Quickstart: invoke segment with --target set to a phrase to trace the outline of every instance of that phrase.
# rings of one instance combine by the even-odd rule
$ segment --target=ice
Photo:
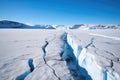
[[[114,33],[114,30],[105,30],[104,31],[100,30],[98,31],[100,32],[94,31],[84,30],[78,31],[76,31],[72,30],[68,31],[70,36],[68,36],[68,41],[70,45],[71,45],[73,49],[73,50],[77,50],[73,52],[77,59],[78,58],[79,65],[85,68],[88,72],[89,73],[93,80],[119,80],[120,78],[119,74],[118,65],[120,66],[119,61],[119,51],[120,45],[119,47],[120,42],[117,36],[120,31],[118,32],[117,31]],[[111,31],[112,35],[114,34],[114,36],[116,33],[116,35],[116,36],[112,37],[110,33],[109,36],[107,32],[109,32]],[[76,48],[80,48],[78,47],[81,46],[80,49],[81,50],[82,47],[82,52],[78,51],[79,49]],[[77,45],[76,44],[79,46],[74,46],[72,45]],[[89,35],[90,33],[91,35],[91,36]],[[102,34],[99,33],[101,32]],[[78,54],[77,51],[79,52]],[[73,43],[74,41],[74,44]]]
[[[119,27],[119,25],[87,25],[83,24],[85,25],[70,25],[72,26],[56,25],[55,24],[54,29],[50,29],[51,25],[41,25],[45,27],[38,29],[0,29],[0,80],[81,80],[79,79],[86,80],[120,80],[120,72],[119,68],[120,64],[120,53],[119,55],[120,49],[120,31],[117,27],[117,29],[102,29],[108,27],[113,28],[114,26]],[[100,27],[93,30],[89,29],[90,26],[98,27]],[[12,25],[17,24],[20,24],[18,23],[13,23],[12,21]],[[36,25],[32,25],[30,26],[34,26]]]
[[[61,39],[60,40],[63,31],[49,30],[48,31],[44,30],[28,30],[20,29],[22,30],[14,29],[1,29],[0,32],[0,38],[1,36],[0,43],[0,57],[1,55],[0,62],[0,78],[1,80],[14,79],[19,80],[21,78],[27,78],[29,72],[31,67],[34,66],[34,70],[39,67],[41,71],[41,67],[44,68],[45,64],[43,58],[43,54],[42,46],[44,45],[46,40],[50,43],[49,44],[47,47],[47,54],[46,59],[48,63],[52,68],[52,64],[56,64],[57,67],[61,65],[64,65],[61,68],[61,70],[64,70],[64,71],[67,70],[64,74],[60,75],[60,76],[69,74],[68,77],[70,74],[68,68],[67,68],[65,60],[64,62],[60,61],[61,59],[60,54],[62,49],[63,43]],[[36,79],[40,76],[35,74],[34,75],[34,71],[31,73],[29,73],[36,77],[32,78],[32,79],[36,78]],[[54,71],[47,66],[48,70],[52,72]],[[31,62],[29,62],[30,59],[34,60],[31,66]],[[56,73],[60,71],[58,69],[58,71]],[[52,74],[48,74],[51,75],[52,78]],[[42,70],[46,70],[46,67],[45,69]],[[65,70],[64,69],[63,68],[65,67]],[[42,73],[41,76],[43,75]],[[57,61],[58,59],[58,63]],[[57,33],[59,34],[56,34]],[[57,47],[54,47],[55,46]],[[46,72],[47,74],[47,71]],[[27,77],[24,77],[25,76]]]

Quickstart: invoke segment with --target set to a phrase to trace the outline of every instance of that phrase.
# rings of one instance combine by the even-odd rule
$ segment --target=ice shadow
[[[29,75],[30,71],[26,71],[26,72],[17,77],[16,80],[24,80],[27,75]]]
[[[78,60],[75,56],[73,52],[73,51],[72,47],[68,44],[67,40],[66,36],[67,38],[67,34],[65,32],[65,36],[64,34],[62,38],[63,39],[65,43],[64,46],[64,52],[61,57],[63,57],[61,58],[67,62],[67,64],[68,68],[70,72],[70,73],[74,79],[75,80],[92,80],[91,76],[89,75],[87,70],[79,65],[78,62]],[[83,49],[82,48],[77,52],[81,53],[79,52]],[[63,38],[64,37],[64,40]]]
[[[24,80],[34,69],[33,59],[30,58],[28,61],[28,63],[30,70],[27,71],[15,78],[17,79],[14,80]]]

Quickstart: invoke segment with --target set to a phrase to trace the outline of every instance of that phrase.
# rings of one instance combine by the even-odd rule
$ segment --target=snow
[[[0,51],[0,57],[1,55],[0,62],[0,79],[3,80],[12,79],[16,79],[20,80],[16,77],[23,75],[24,77],[30,70],[29,64],[28,63],[29,59],[33,59],[33,63],[36,70],[39,66],[39,70],[41,71],[41,76],[43,75],[41,70],[43,67],[43,73],[45,69],[46,75],[47,73],[46,68],[44,68],[44,66],[49,67],[44,64],[42,47],[45,43],[46,39],[47,40],[49,41],[49,45],[47,49],[48,52],[46,57],[48,61],[49,66],[50,65],[54,64],[58,64],[57,67],[58,67],[60,63],[64,66],[61,67],[61,69],[65,67],[65,72],[66,70],[68,71],[64,74],[69,74],[69,71],[67,67],[64,65],[66,65],[65,61],[62,62],[57,63],[59,62],[55,61],[60,59],[59,53],[60,54],[62,46],[63,46],[63,42],[59,40],[59,39],[63,33],[62,32],[62,31],[51,30],[45,31],[47,30],[40,30],[20,29],[1,29],[0,32]],[[32,79],[40,77],[40,73],[39,75],[34,74],[34,72],[33,70],[32,76],[36,76]],[[47,70],[49,71],[53,71],[49,68]],[[52,78],[52,74],[48,74],[51,76]],[[57,46],[56,48],[53,46]],[[55,34],[56,36],[56,37],[54,36]],[[29,74],[26,76],[28,76]],[[63,73],[62,75],[64,75]],[[53,61],[50,61],[51,60]]]
[[[7,25],[10,29],[0,29],[0,80],[53,80],[81,80],[79,79],[86,80],[120,80],[120,72],[119,68],[120,64],[120,53],[119,55],[120,49],[120,31],[117,27],[117,29],[99,29],[104,26],[102,25],[88,25],[86,24],[66,26],[62,25],[42,25],[40,26],[44,26],[39,29],[12,29],[10,24],[11,24],[12,23],[12,27],[23,23],[17,23],[11,22],[11,23],[8,20]],[[98,27],[100,27],[93,30],[89,29],[90,26]],[[119,25],[115,24],[117,25],[110,25],[112,26],[119,27]],[[111,26],[109,25],[104,25],[105,27],[104,28]],[[33,26],[39,26],[37,25],[30,25]],[[51,28],[53,27],[54,29]]]
[[[99,36],[100,37],[109,38],[115,40],[120,40],[120,37],[115,37],[109,36],[98,34],[90,33],[90,35]]]
[[[120,67],[119,60],[119,56],[120,58],[119,51],[120,45],[119,47],[120,42],[116,36],[112,37],[110,33],[109,36],[107,32],[110,32],[115,35],[116,34],[118,36],[118,34],[115,33],[118,33],[120,33],[120,30],[119,32],[112,30],[104,30],[104,31],[100,30],[99,30],[99,32],[100,33],[100,31],[101,31],[102,34],[99,34],[98,33],[97,31],[92,31],[94,32],[87,30],[80,30],[82,31],[77,30],[73,31],[75,30],[72,30],[68,31],[70,36],[68,36],[68,41],[71,46],[75,51],[74,52],[74,54],[78,60],[80,66],[84,67],[88,72],[92,78],[94,80],[119,80],[120,78],[119,73],[120,75],[118,68],[119,65]],[[113,66],[111,66],[111,65],[111,60],[113,64]],[[81,50],[82,47],[82,51],[81,51],[78,51],[80,49]],[[77,51],[80,52],[78,54]],[[82,46],[80,47],[78,46]]]

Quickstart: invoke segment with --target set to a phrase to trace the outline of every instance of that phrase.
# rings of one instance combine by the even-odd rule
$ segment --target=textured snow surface
[[[94,80],[119,80],[120,78],[120,72],[119,68],[120,64],[120,39],[119,41],[120,35],[119,36],[120,32],[119,30],[93,30],[95,31],[88,30],[84,31],[86,30],[81,31],[77,30],[72,30],[67,32],[69,33],[68,37],[70,45],[73,47],[74,53],[79,62],[79,65],[85,68]],[[79,54],[79,49],[81,49],[82,47],[82,50]],[[81,46],[80,48],[78,47]]]
[[[29,80],[56,80],[60,78],[63,80],[71,78],[70,73],[65,61],[61,61],[61,59],[60,54],[62,53],[63,41],[62,42],[61,37],[63,33],[63,31],[49,30],[26,30],[20,29],[22,30],[15,29],[17,30],[7,29],[4,29],[0,30],[0,80],[24,80],[22,79]],[[47,40],[49,44],[47,45],[45,49],[46,51],[46,55],[44,54],[43,47],[46,43]],[[33,66],[34,69],[31,73],[31,66]],[[29,60],[32,59],[33,61],[33,63]],[[45,56],[45,61],[44,59]],[[47,63],[44,62],[46,61]]]
[[[120,30],[114,30],[110,29],[102,30],[93,30],[83,29],[63,30],[58,30],[52,29],[48,30],[42,29],[44,30],[34,29],[0,29],[0,80],[120,80],[120,69],[119,71],[120,63],[120,35]],[[78,24],[77,27],[75,28],[78,28]]]

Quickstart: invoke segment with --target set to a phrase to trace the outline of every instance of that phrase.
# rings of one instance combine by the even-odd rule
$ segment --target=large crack
[[[67,40],[67,36],[68,34],[66,31],[62,37],[63,40],[65,45],[64,46],[64,52],[62,56],[63,60],[65,60],[67,63],[68,69],[69,67],[70,72],[74,79],[75,80],[92,80],[92,79],[86,70],[78,64],[78,60],[75,56],[73,52],[73,49],[69,44]]]
[[[49,41],[45,41],[45,44],[42,48],[44,54],[43,55],[43,59],[46,65],[46,57],[45,59],[46,55],[46,48],[49,43],[47,42]]]
[[[87,44],[85,48],[87,49],[92,45],[94,47],[96,46],[93,44],[94,40],[94,36],[92,39],[91,37],[91,40],[89,44]]]
[[[107,71],[110,71],[107,69],[111,69],[109,70],[114,71],[114,66],[115,66],[114,62],[120,63],[118,62],[120,62],[120,58],[117,57],[114,53],[104,50],[101,51],[103,51],[114,57],[116,59],[110,59],[109,57],[105,57],[105,56],[97,53],[97,50],[100,50],[100,49],[96,47],[94,43],[95,41],[94,42],[94,37],[92,38],[91,39],[90,43],[88,43],[85,47],[87,50],[90,46],[91,47],[95,48],[94,52],[99,56],[104,57],[102,58],[106,58],[105,59],[110,61],[109,64],[110,65],[105,66],[103,72],[103,77],[104,75],[103,79],[106,80],[107,80]],[[72,61],[71,55],[70,57],[68,56],[67,60],[66,58],[67,64],[71,59]],[[66,40],[66,42],[67,42],[67,41]],[[69,43],[68,42],[68,44],[69,44]],[[71,46],[71,45],[70,44],[70,46]],[[77,72],[77,74],[78,74],[78,73]],[[75,78],[75,80],[76,80],[76,79]],[[83,79],[82,78],[82,80],[83,80]]]
[[[46,60],[46,56],[47,52],[46,53],[46,48],[49,43],[48,41],[45,41],[45,45],[43,45],[42,49],[44,54],[43,55],[43,59],[45,63],[53,72],[53,73],[58,80],[62,80],[60,78],[56,73],[55,69],[50,66],[47,62]]]

